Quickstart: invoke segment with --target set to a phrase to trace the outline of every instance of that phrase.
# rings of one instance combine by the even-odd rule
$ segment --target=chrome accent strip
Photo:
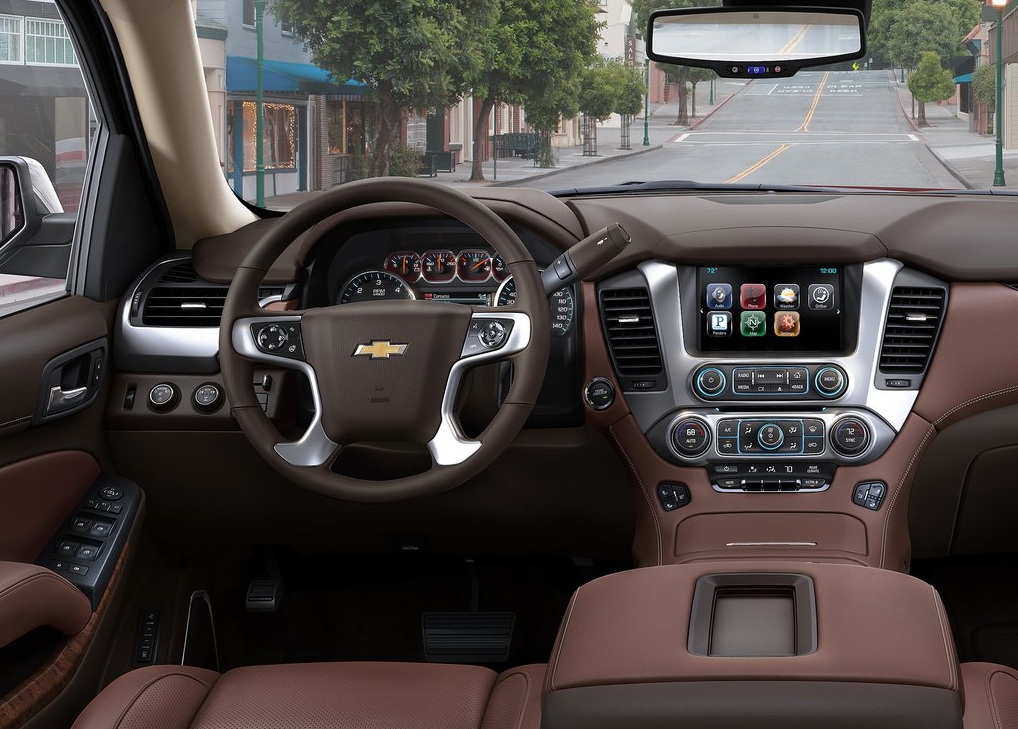
[[[724,546],[731,547],[760,547],[775,546],[798,547],[813,547],[817,546],[817,542],[786,542],[776,541],[774,542],[729,542]]]
[[[291,316],[241,318],[234,322],[232,336],[233,345],[239,354],[250,359],[301,371],[309,381],[313,402],[314,412],[312,420],[307,430],[297,441],[277,443],[274,447],[275,452],[291,465],[299,467],[315,467],[323,465],[341,446],[328,437],[322,424],[322,402],[314,369],[306,362],[268,354],[259,350],[251,331],[251,324],[283,323],[300,322],[301,316]]]
[[[187,663],[188,653],[188,647],[191,625],[191,618],[195,603],[198,599],[204,602],[207,610],[212,636],[213,650],[215,661],[215,670],[219,672],[220,666],[218,648],[218,642],[215,627],[214,615],[212,609],[210,596],[206,590],[196,590],[190,595],[188,613],[185,628],[181,660],[180,665],[190,665]]]
[[[689,385],[692,375],[699,367],[716,362],[734,365],[803,364],[837,364],[846,371],[849,381],[846,391],[834,402],[823,403],[823,407],[863,408],[872,412],[888,423],[894,431],[901,430],[918,396],[918,390],[879,390],[875,385],[884,326],[894,281],[903,264],[893,259],[882,259],[864,264],[863,271],[857,351],[847,356],[786,358],[776,361],[763,356],[732,357],[691,356],[686,348],[687,338],[683,329],[682,305],[678,269],[675,265],[658,261],[647,261],[637,267],[647,283],[662,353],[668,377],[668,389],[657,392],[625,392],[626,399],[642,430],[647,431],[664,416],[677,408],[711,407],[695,397]],[[776,414],[791,406],[801,407],[801,401],[779,400],[769,401],[753,400],[754,405],[771,404]],[[694,335],[687,339],[690,346],[696,346]]]
[[[455,401],[463,375],[471,367],[487,362],[497,361],[521,352],[529,345],[532,335],[532,325],[530,317],[523,313],[502,312],[497,310],[487,312],[474,312],[471,320],[491,320],[508,319],[514,322],[507,341],[500,348],[461,358],[452,367],[448,377],[441,407],[441,421],[437,431],[427,446],[436,465],[454,465],[464,462],[480,448],[482,442],[469,439],[464,435],[454,412]]]

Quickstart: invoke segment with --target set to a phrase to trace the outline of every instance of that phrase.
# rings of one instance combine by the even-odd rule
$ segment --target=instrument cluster
[[[397,251],[386,256],[380,268],[361,271],[349,279],[339,290],[335,303],[344,304],[397,299],[411,300],[416,299],[487,307],[496,306],[513,306],[516,298],[515,282],[501,256],[480,248],[469,248],[458,251],[439,249],[421,251]],[[552,334],[562,336],[570,330],[575,314],[575,304],[571,287],[565,287],[549,296]]]

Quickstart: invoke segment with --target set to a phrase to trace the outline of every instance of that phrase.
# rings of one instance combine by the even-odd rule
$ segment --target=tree
[[[720,0],[632,0],[634,23],[639,27],[646,28],[650,15],[653,11],[663,9],[708,6],[721,4]],[[665,67],[667,78],[678,85],[678,103],[679,107],[675,124],[684,126],[689,124],[688,103],[688,87],[691,68],[683,66]]]
[[[972,86],[973,96],[978,103],[991,107],[995,107],[996,101],[996,66],[992,64],[984,64],[975,69]]]
[[[689,72],[689,79],[691,90],[691,117],[696,118],[697,114],[696,105],[696,96],[697,84],[702,81],[710,81],[718,76],[712,69],[696,68],[692,68]]]
[[[611,63],[616,75],[615,84],[617,96],[615,110],[621,117],[621,129],[623,140],[626,138],[625,125],[631,123],[634,116],[640,113],[644,103],[645,83],[644,73],[639,69],[620,61],[615,61]]]
[[[391,154],[400,146],[402,113],[407,109],[447,106],[460,98],[470,80],[476,77],[482,58],[480,40],[495,18],[486,0],[419,0],[395,3],[390,0],[293,0],[272,0],[272,14],[287,19],[295,33],[312,53],[315,63],[331,72],[336,79],[353,78],[366,84],[368,96],[377,104],[376,134],[372,148],[372,173],[377,176],[387,175]]]
[[[551,133],[557,129],[562,117],[571,118],[579,112],[578,97],[578,79],[575,78],[568,82],[553,85],[540,95],[535,95],[528,100],[526,107],[527,120],[540,134],[538,165],[543,168],[555,167],[555,159],[551,143]]]
[[[949,71],[943,68],[939,57],[935,52],[927,51],[922,53],[917,67],[909,79],[908,84],[909,88],[919,105],[919,112],[917,122],[918,126],[923,127],[929,126],[925,112],[927,102],[935,102],[944,100],[951,97],[955,91],[953,79]]]
[[[974,0],[874,0],[870,23],[867,32],[867,43],[869,54],[908,69],[914,68],[918,62],[920,51],[929,50],[939,53],[943,62],[948,62],[952,56],[959,54],[959,42],[979,22],[981,3]]]
[[[597,6],[586,0],[495,0],[489,3],[494,11],[494,20],[478,34],[483,56],[471,83],[474,97],[480,100],[480,109],[475,121],[473,160],[470,180],[483,180],[482,160],[489,115],[498,102],[526,104],[528,118],[532,118],[531,106],[541,106],[541,111],[557,108],[558,101],[569,95],[564,92],[594,57],[600,24],[596,17]]]

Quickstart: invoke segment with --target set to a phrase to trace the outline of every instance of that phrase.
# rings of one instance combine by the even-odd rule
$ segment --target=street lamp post
[[[265,207],[265,172],[263,154],[263,96],[264,74],[264,15],[266,0],[253,0],[255,15],[256,43],[257,47],[256,61],[255,134],[256,199],[255,204],[259,207]]]
[[[995,44],[996,50],[996,114],[995,127],[996,132],[995,147],[995,153],[996,161],[993,182],[993,186],[998,187],[1006,186],[1003,167],[1002,140],[1002,122],[1003,110],[1002,97],[1003,75],[1003,10],[1007,4],[1007,0],[990,0],[997,13],[996,38]]]
[[[644,126],[644,136],[642,144],[644,146],[650,146],[649,133],[649,98],[650,82],[649,59],[645,59],[645,103]]]

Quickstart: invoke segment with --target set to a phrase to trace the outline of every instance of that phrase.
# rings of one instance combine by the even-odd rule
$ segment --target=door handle
[[[46,415],[55,411],[69,406],[84,398],[88,390],[86,386],[75,388],[65,391],[58,385],[50,389],[46,410]]]

